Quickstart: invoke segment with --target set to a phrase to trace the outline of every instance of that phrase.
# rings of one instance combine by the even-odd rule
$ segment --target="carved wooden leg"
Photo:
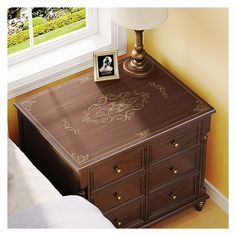
[[[205,203],[205,201],[201,201],[195,205],[196,210],[198,211],[202,211],[203,207]]]

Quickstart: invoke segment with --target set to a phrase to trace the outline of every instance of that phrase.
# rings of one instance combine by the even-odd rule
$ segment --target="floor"
[[[208,199],[202,211],[200,212],[197,211],[193,208],[188,209],[180,213],[153,226],[152,228],[228,228],[228,215],[210,199]]]

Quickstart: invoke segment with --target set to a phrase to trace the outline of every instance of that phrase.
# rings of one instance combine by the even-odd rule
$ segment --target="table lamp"
[[[130,29],[134,29],[136,36],[135,48],[132,50],[131,57],[125,60],[123,67],[125,73],[133,77],[139,78],[143,78],[148,76],[152,71],[154,67],[152,62],[146,57],[146,53],[143,47],[143,32],[144,30],[153,28],[159,25],[166,20],[168,16],[168,12],[167,8],[111,8],[111,16],[114,22],[121,26]]]

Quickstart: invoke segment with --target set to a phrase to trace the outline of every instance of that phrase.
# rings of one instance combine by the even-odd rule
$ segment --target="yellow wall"
[[[198,9],[194,8],[190,9],[182,9],[169,9],[169,18],[160,27],[145,32],[145,47],[146,51],[172,72],[208,102],[217,109],[217,113],[213,115],[211,131],[209,135],[207,156],[206,177],[209,181],[228,198],[228,99],[227,95],[228,77],[228,56],[227,51],[228,47],[227,40],[227,36],[228,30],[227,25],[228,13],[227,9]],[[76,74],[59,81],[9,100],[8,105],[9,136],[17,143],[19,143],[18,125],[17,120],[16,111],[13,105],[14,101],[32,94],[43,89],[73,78],[80,74]],[[133,31],[128,31],[127,38],[128,52],[133,48],[134,40],[134,36]]]
[[[216,108],[216,112],[212,117],[212,122],[211,131],[209,135],[207,155],[206,176],[207,180],[211,183],[224,195],[228,198],[228,12],[226,8],[176,8],[174,9],[169,9],[169,16],[166,22],[154,29],[146,31],[144,35],[144,46],[147,52],[173,73],[214,107]],[[128,31],[128,47],[129,51],[132,49],[134,41],[134,35],[133,31]]]

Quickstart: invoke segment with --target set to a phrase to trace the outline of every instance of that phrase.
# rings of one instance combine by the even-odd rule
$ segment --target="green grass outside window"
[[[45,42],[49,40],[66,34],[71,32],[82,28],[86,26],[86,20],[84,19],[78,22],[75,22],[71,24],[65,26],[54,30],[44,34],[34,37],[34,45],[37,45],[41,43]],[[8,55],[19,51],[25,49],[29,47],[29,39],[28,39],[23,42],[12,46],[8,48]]]

